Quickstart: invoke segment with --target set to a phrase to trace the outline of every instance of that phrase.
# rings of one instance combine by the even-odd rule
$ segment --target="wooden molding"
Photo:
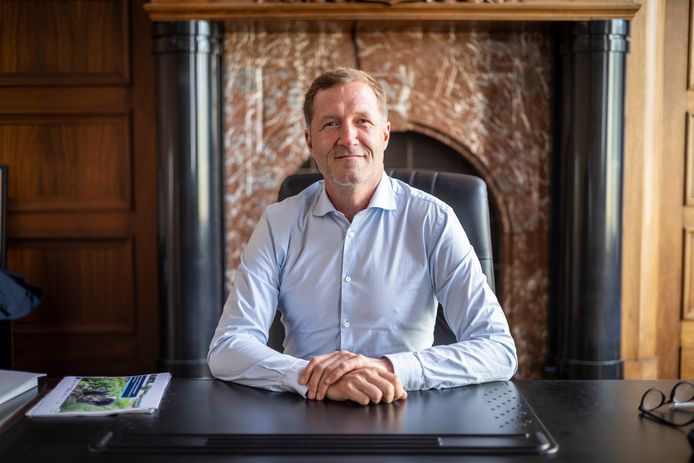
[[[694,321],[687,320],[682,322],[681,327],[681,347],[694,348]]]
[[[424,2],[389,5],[385,3],[255,3],[236,0],[153,0],[144,6],[153,21],[214,20],[239,21],[280,21],[284,20],[318,22],[332,21],[391,22],[484,21],[570,21],[620,19],[631,20],[641,6],[637,3],[627,2],[583,2],[563,1],[532,3],[432,3]]]
[[[686,157],[685,162],[686,168],[685,189],[686,187],[685,196],[685,206],[694,206],[694,119],[691,112],[688,112],[686,119],[686,150],[685,155]]]
[[[658,378],[658,358],[656,357],[636,360],[624,360],[624,379],[638,379],[642,380]]]
[[[694,251],[694,230],[689,228],[685,230],[684,249],[684,277],[683,300],[683,318],[688,319],[694,319],[693,294],[694,286],[693,282],[694,276],[692,273],[694,262],[694,256],[692,255]]]
[[[694,320],[687,320],[682,322],[681,327],[681,347],[680,370],[680,378],[685,379],[690,379],[694,378]]]
[[[694,9],[692,6],[690,0],[689,22],[690,26],[689,30],[688,51],[688,90],[690,91],[694,90],[694,30],[691,26],[694,22]]]

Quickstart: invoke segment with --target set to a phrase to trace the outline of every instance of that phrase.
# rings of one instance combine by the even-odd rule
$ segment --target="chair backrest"
[[[392,169],[387,172],[389,176],[403,181],[416,188],[433,195],[450,205],[459,219],[479,259],[490,286],[494,290],[493,258],[489,209],[486,185],[483,180],[472,175],[409,169]],[[303,173],[288,176],[282,183],[279,193],[279,200],[295,195],[323,177],[320,173]],[[434,336],[434,344],[448,344],[456,341],[455,337],[446,322],[439,306]],[[284,337],[284,330],[278,312],[270,331],[268,345],[282,352],[282,344]]]

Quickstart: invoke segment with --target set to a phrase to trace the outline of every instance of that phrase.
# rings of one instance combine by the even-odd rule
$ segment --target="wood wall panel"
[[[669,114],[665,121],[668,136],[664,140],[665,147],[664,162],[667,167],[667,184],[676,188],[680,167],[684,168],[683,186],[680,190],[679,208],[663,204],[663,208],[671,219],[673,231],[678,219],[684,232],[679,234],[684,238],[681,246],[682,278],[682,295],[680,307],[661,312],[659,329],[664,338],[677,339],[679,359],[675,377],[694,379],[694,320],[694,279],[694,104],[694,76],[692,72],[692,0],[671,0],[666,3],[668,10],[664,51],[666,65],[665,70],[668,80],[665,103],[670,109]],[[676,261],[665,256],[664,262],[676,266]],[[680,337],[670,336],[672,332],[680,332]],[[662,321],[667,318],[671,320],[666,326]],[[663,240],[662,246],[669,242],[673,245],[671,240]],[[677,191],[673,191],[672,198],[676,199]]]
[[[682,351],[681,352],[681,366],[680,377],[683,379],[694,379],[694,320],[687,320],[682,323],[681,338]]]
[[[694,379],[694,347],[689,348],[682,348],[681,357],[681,364],[680,379]]]
[[[685,162],[686,166],[685,193],[685,206],[694,206],[694,118],[692,114],[688,112],[686,116],[686,141]]]
[[[5,162],[11,165],[14,179],[10,184],[10,210],[43,211],[78,209],[106,209],[125,210],[130,208],[131,189],[130,126],[128,117],[100,115],[88,116],[56,116],[47,117],[0,118],[0,146]]]
[[[61,333],[65,334],[102,333],[134,333],[137,307],[133,292],[135,273],[131,240],[119,241],[94,241],[85,243],[76,241],[27,241],[13,244],[8,256],[8,267],[26,276],[31,281],[41,281],[46,298],[39,308],[15,324],[16,333]]]
[[[3,0],[0,4],[0,85],[27,85],[126,84],[129,80],[129,57],[128,2],[119,0],[61,1],[30,0]]]
[[[50,376],[57,377],[71,375],[118,375],[139,374],[143,372],[153,371],[154,365],[133,364],[133,359],[142,355],[137,344],[133,342],[131,335],[121,334],[93,334],[65,335],[61,333],[24,333],[15,337],[14,350],[21,353],[21,364],[17,361],[17,368],[24,370],[49,372]]]
[[[155,370],[158,355],[157,192],[157,171],[154,65],[152,50],[152,26],[143,9],[143,0],[53,0],[31,1],[0,0],[0,163],[9,167],[8,268],[26,275],[29,282],[44,289],[45,301],[29,316],[12,323],[12,368],[45,372],[52,376],[75,374],[134,374]]]
[[[683,291],[683,297],[682,301],[684,318],[689,318],[694,319],[694,224],[690,224],[692,228],[687,228],[685,231],[684,244],[684,268]]]
[[[689,46],[688,49],[688,73],[687,90],[694,91],[694,47]],[[694,43],[694,30],[690,26],[689,30],[688,41],[687,39],[688,44]],[[694,24],[694,9],[690,7],[689,12],[689,19],[688,23],[691,25]]]

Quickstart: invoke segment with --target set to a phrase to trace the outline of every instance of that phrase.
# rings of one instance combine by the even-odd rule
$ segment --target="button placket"
[[[345,240],[343,248],[343,280],[345,283],[349,283],[352,281],[352,277],[349,275],[349,271],[345,264],[348,259],[351,240],[355,235],[354,231],[351,227],[348,228],[345,236]]]
[[[346,229],[343,244],[342,267],[342,279],[341,290],[342,294],[340,318],[340,340],[341,348],[346,349],[351,349],[351,334],[349,333],[351,324],[350,317],[352,312],[351,307],[354,302],[351,271],[353,268],[353,256],[352,249],[354,245],[353,240],[355,233],[353,224]]]

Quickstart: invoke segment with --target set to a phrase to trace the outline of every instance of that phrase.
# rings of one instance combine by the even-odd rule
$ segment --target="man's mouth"
[[[362,153],[357,153],[350,152],[346,153],[341,153],[334,155],[334,159],[339,159],[358,158],[362,158],[366,156]]]

